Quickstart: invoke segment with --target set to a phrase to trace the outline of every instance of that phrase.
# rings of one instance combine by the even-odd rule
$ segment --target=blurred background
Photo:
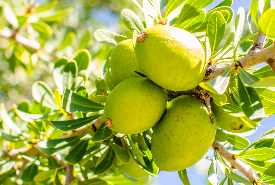
[[[91,52],[92,58],[92,62],[89,67],[90,72],[88,84],[90,94],[94,89],[94,80],[97,76],[101,76],[103,72],[103,66],[109,52],[112,48],[101,44],[95,40],[93,34],[96,29],[104,29],[128,36],[132,38],[132,33],[126,28],[120,19],[120,13],[122,9],[127,8],[132,10],[143,20],[145,16],[135,6],[131,0],[59,0],[54,9],[57,10],[52,17],[49,13],[37,12],[34,15],[38,16],[42,21],[48,25],[47,30],[39,29],[39,25],[33,24],[34,31],[23,26],[20,30],[21,35],[35,38],[39,42],[41,46],[38,50],[34,50],[18,46],[14,41],[0,37],[0,103],[4,102],[7,109],[10,109],[14,103],[17,104],[25,99],[32,99],[31,88],[34,81],[40,80],[45,82],[52,89],[56,89],[52,73],[53,67],[56,59],[64,56],[71,57],[79,49],[86,48]],[[211,162],[207,159],[203,158],[195,165],[187,169],[190,182],[193,185],[207,184],[207,173]],[[152,184],[161,185],[181,185],[182,183],[177,172],[167,172],[161,171],[157,177],[152,179]],[[33,0],[8,0],[10,6],[17,15],[19,24],[24,24],[24,17],[27,11],[32,9],[25,4],[34,4]],[[264,133],[272,128],[275,121],[275,116],[263,119],[260,126],[254,135],[246,137],[252,142]],[[244,7],[247,13],[250,6],[251,0],[235,0],[232,7],[235,15],[239,7]],[[11,30],[13,26],[6,23],[9,22],[0,9],[0,30]],[[216,1],[204,9],[207,11],[219,4],[223,0],[214,0]],[[49,4],[52,0],[38,0],[37,4]],[[213,158],[213,149],[210,149],[207,154],[208,157]],[[168,0],[162,0],[162,7],[165,11],[165,5]],[[219,180],[223,179],[223,175],[220,172]],[[56,14],[59,10],[67,10],[60,13]],[[4,2],[0,0],[0,7]],[[33,19],[37,18],[33,16]]]

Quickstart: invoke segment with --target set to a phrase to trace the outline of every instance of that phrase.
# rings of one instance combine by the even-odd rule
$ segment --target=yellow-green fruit
[[[127,79],[135,76],[138,77],[139,75],[135,73],[135,71],[139,71],[139,67],[135,52],[134,50],[133,41],[132,39],[129,39],[122,41],[116,46],[114,48],[111,55],[110,65],[111,69],[111,72],[116,79],[117,83],[115,86],[119,83]]]
[[[246,132],[251,130],[255,127],[258,126],[258,122],[252,121],[250,120],[246,117],[236,117],[232,115],[231,115],[220,107],[219,107],[213,103],[211,104],[211,108],[215,116],[217,125],[218,126],[223,129],[227,131],[235,133],[239,133]],[[250,125],[252,126],[247,126]]]
[[[136,134],[147,130],[152,127],[156,124],[163,114],[165,110],[167,102],[167,96],[164,92],[163,89],[155,84],[147,78],[141,77],[133,77],[122,82],[114,88],[108,97],[104,109],[104,117],[106,121],[107,126],[116,132],[124,134]]]
[[[153,129],[152,142],[151,146],[153,159],[156,164],[161,170],[168,171],[177,171],[185,169],[191,166],[200,160],[206,153],[210,147],[214,139],[216,131],[216,125],[211,122],[208,111],[205,105],[189,96],[180,96],[169,102],[167,109],[161,120],[157,123]]]
[[[138,36],[135,49],[140,68],[145,75],[154,82],[164,88],[175,91],[185,91],[196,87],[202,80],[205,74],[206,69],[205,54],[204,49],[198,39],[190,33],[182,29],[170,26],[158,25],[160,26],[155,26],[144,29],[142,33]]]
[[[148,173],[143,169],[139,166],[130,153],[129,154],[129,162],[127,164],[123,164],[120,166],[119,167],[120,171],[121,171],[134,178],[137,178],[147,176],[150,174]],[[139,157],[142,161],[142,156],[140,156]]]

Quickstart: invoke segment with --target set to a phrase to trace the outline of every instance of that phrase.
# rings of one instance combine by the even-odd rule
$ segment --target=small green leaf
[[[43,119],[48,117],[50,115],[36,114],[31,114],[24,112],[21,111],[17,109],[15,105],[14,106],[14,110],[17,115],[23,120],[27,122],[41,121]]]
[[[97,130],[92,139],[92,141],[97,142],[102,141],[107,139],[112,135],[112,131],[107,127],[105,123],[103,123]]]
[[[85,49],[79,50],[75,55],[73,59],[75,62],[76,60],[78,71],[85,70],[88,68],[89,64],[89,63],[91,60],[91,56],[88,50]]]
[[[220,95],[215,93],[211,93],[211,95],[215,104],[218,106],[223,106],[227,101],[227,96],[224,94]]]
[[[251,158],[257,160],[265,161],[266,160],[272,159],[275,155],[275,150],[270,148],[256,148],[258,149],[254,149],[242,152],[239,154],[235,155],[235,157],[240,158]]]
[[[60,170],[56,169],[54,179],[54,185],[62,185],[62,184],[58,176],[58,171]]]
[[[41,102],[44,106],[54,109],[58,109],[58,107],[55,102],[54,97],[54,95],[50,88],[49,89],[48,85],[41,81],[37,81],[33,83],[32,88],[32,94],[34,98],[37,102]]]
[[[1,136],[6,140],[10,141],[15,142],[19,141],[21,139],[17,136],[14,136],[7,134],[2,131],[0,131],[0,136]]]
[[[231,134],[227,134],[228,138],[229,139],[227,139],[229,143],[233,145],[235,148],[239,149],[243,149],[247,147],[248,145],[249,147],[249,140],[247,140],[247,139],[240,136]]]
[[[273,176],[264,176],[264,178],[261,178],[257,181],[261,184],[275,184],[275,177]]]
[[[63,72],[64,68],[68,62],[69,62],[67,58],[61,58],[57,60],[54,66],[53,75],[57,88],[58,87],[60,94],[64,93],[63,92]]]
[[[258,28],[258,21],[259,9],[259,5],[258,7],[259,0],[252,0],[250,7],[250,14],[253,21]]]
[[[275,74],[271,67],[269,66],[271,65],[265,65],[265,66],[257,70],[253,71],[253,72],[252,74],[258,78],[264,78],[270,76],[275,76]]]
[[[255,89],[257,93],[260,98],[264,108],[265,113],[265,117],[266,115],[267,117],[272,115],[275,114],[275,91],[267,88],[257,88]]]
[[[32,164],[25,168],[24,169],[21,176],[21,179],[26,182],[31,182],[33,181],[35,176],[38,172],[38,166],[36,164],[32,163]]]
[[[4,103],[1,103],[0,110],[0,116],[4,124],[12,130],[13,130],[18,133],[20,134],[23,132],[20,129],[13,121],[6,110],[5,107]]]
[[[139,33],[143,31],[144,27],[141,20],[139,18],[132,10],[128,9],[123,9],[121,12],[121,18],[125,25],[129,30],[133,32],[135,30]]]
[[[228,86],[230,79],[232,68],[229,69],[221,75],[212,80],[211,80],[207,82],[202,82],[198,85],[201,87],[213,93],[216,93],[222,95],[226,90]]]
[[[86,30],[86,31],[82,38],[81,39],[80,43],[78,47],[78,49],[83,49],[81,48],[87,47],[91,40],[91,35],[90,30]]]
[[[187,0],[169,0],[167,4],[165,12],[165,16],[164,19],[166,19],[168,15],[172,12]]]
[[[242,159],[248,164],[255,170],[270,176],[275,176],[275,162],[263,161],[252,160],[246,159]]]
[[[233,3],[233,0],[224,0],[214,8],[222,6],[227,6],[231,7]]]
[[[8,22],[12,25],[14,29],[17,29],[19,25],[18,22],[17,18],[15,14],[9,4],[4,2],[3,6],[3,10],[4,16]]]
[[[101,117],[101,114],[97,114],[89,117],[81,118],[72,120],[60,121],[49,121],[48,119],[44,119],[45,122],[52,125],[56,128],[60,130],[67,131],[76,129],[81,127],[91,122],[100,117]]]
[[[38,21],[34,23],[31,23],[31,24],[34,29],[35,30],[40,33],[42,37],[46,39],[52,34],[52,30],[50,26],[44,22],[42,21]]]
[[[187,174],[187,170],[186,169],[184,170],[178,171],[179,176],[181,180],[184,185],[190,185],[190,184]]]
[[[188,31],[191,31],[195,29],[204,21],[205,17],[205,12],[203,10],[199,9],[192,9],[183,19],[182,17],[182,22],[178,23],[179,25],[177,27],[184,29]]]
[[[217,173],[217,166],[215,156],[213,160],[214,161],[212,161],[208,171],[208,184],[211,185],[216,185],[218,184]]]
[[[252,75],[246,71],[244,70],[240,67],[238,67],[239,72],[240,76],[241,79],[244,84],[249,86],[254,84],[259,81],[259,79],[253,75]]]
[[[57,170],[53,169],[52,170],[44,171],[40,172],[35,175],[33,180],[37,182],[43,181],[49,178],[54,174],[55,174],[55,171]]]
[[[107,171],[108,170],[109,170],[113,163],[115,156],[115,154],[112,148],[110,146],[104,153],[107,153],[104,155],[103,153],[102,156],[101,157],[105,159],[98,159],[102,161],[95,167],[94,172],[95,175],[101,174]]]
[[[115,46],[120,42],[127,39],[127,37],[122,35],[117,34],[103,29],[99,29],[94,32],[94,36],[96,40],[106,45],[111,46]]]
[[[217,129],[215,139],[216,141],[221,142],[227,141],[228,138],[227,134],[222,131],[223,130]]]
[[[152,27],[156,21],[157,22],[158,22],[161,16],[160,9],[160,0],[144,0],[142,1],[143,5],[143,7],[144,8],[140,9],[144,14],[146,25],[148,27]],[[135,0],[132,1],[135,3],[137,3],[137,1]]]
[[[115,153],[119,160],[123,163],[128,163],[129,159],[129,155],[127,151],[121,146],[118,145],[114,143],[111,144],[113,145],[111,145]]]
[[[79,95],[68,89],[66,89],[63,96],[62,102],[62,106],[66,111],[71,112],[93,112],[101,110],[105,107],[104,106],[89,99]]]
[[[48,168],[50,169],[54,169],[62,167],[61,166],[56,160],[56,159],[51,156],[49,156],[48,161]]]
[[[207,32],[209,40],[209,42],[211,50],[211,56],[213,56],[216,52],[224,35],[225,29],[225,21],[223,15],[219,12],[216,12],[212,13],[208,21],[207,28]]]
[[[247,117],[251,120],[258,120],[263,118],[264,116],[264,109],[260,99],[257,93],[254,88],[250,87],[245,87],[244,84],[240,78],[240,75],[238,75],[238,88],[239,98],[241,102],[240,103],[241,106],[243,111]]]
[[[249,87],[260,87],[258,88],[265,87],[275,87],[275,76],[268,76],[270,77],[263,78],[253,84],[249,85]]]
[[[39,5],[39,7],[34,11],[37,12],[43,12],[51,9],[55,7],[58,2],[59,1],[55,0],[50,3],[46,2]]]
[[[236,33],[232,32],[228,35],[227,39],[223,45],[223,47],[217,52],[216,53],[213,57],[214,61],[217,57],[217,59],[221,58],[224,54],[226,54],[228,50],[232,47],[232,43],[234,39],[235,34]]]
[[[108,90],[107,85],[104,79],[102,79],[99,77],[98,76],[95,80],[95,84],[97,89],[97,94],[100,95],[107,95],[103,92],[107,92]]]
[[[243,32],[245,19],[245,11],[243,7],[239,7],[239,9],[238,9],[235,21],[235,29],[234,46],[235,51],[237,47],[241,38]]]
[[[260,148],[271,148],[271,147],[274,143],[274,139],[265,139],[263,140],[258,141],[260,142],[252,143],[255,145],[255,149]]]
[[[60,21],[69,13],[74,9],[71,7],[69,8],[64,9],[57,11],[56,11],[53,13],[51,12],[47,14],[39,14],[40,18],[40,20],[48,22],[56,22]]]
[[[62,81],[63,89],[71,89],[75,80],[75,79],[77,76],[77,71],[78,71],[77,67],[77,63],[73,60],[73,61],[68,62],[65,66],[63,70],[63,77]]]
[[[86,151],[89,141],[90,140],[84,140],[82,141],[81,141],[70,150],[68,154],[64,159],[69,163],[71,164],[75,164],[79,162],[83,157]]]
[[[65,49],[67,46],[71,46],[73,44],[76,37],[75,33],[73,32],[67,32],[64,37],[61,43],[58,48],[60,50]]]

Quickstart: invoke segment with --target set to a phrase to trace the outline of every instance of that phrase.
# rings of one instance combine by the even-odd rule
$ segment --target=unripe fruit
[[[179,28],[161,25],[162,26],[155,26],[144,29],[142,33],[138,36],[135,49],[140,68],[147,77],[160,86],[169,90],[176,91],[185,91],[196,87],[202,80],[205,74],[206,69],[205,54],[204,50],[200,42],[195,36],[188,32]]]
[[[139,71],[139,67],[138,63],[134,49],[134,44],[132,39],[128,39],[123,41],[122,41],[116,46],[114,48],[111,55],[110,65],[111,69],[111,72],[116,79],[117,83],[119,83],[129,78],[134,77],[138,77],[139,75],[135,73],[135,71]],[[117,85],[116,83],[115,86]]]
[[[227,131],[235,133],[239,133],[246,132],[251,130],[255,127],[258,126],[258,122],[253,121],[249,120],[246,116],[242,117],[236,117],[232,115],[231,115],[220,107],[219,107],[213,103],[212,102],[211,107],[213,112],[215,116],[217,125],[218,126],[223,129]],[[247,126],[251,124],[251,127]]]
[[[148,173],[143,169],[139,166],[130,153],[129,154],[129,162],[127,164],[123,164],[120,166],[119,167],[120,171],[121,171],[134,178],[137,178],[147,176],[150,174]],[[143,159],[141,155],[139,155],[139,157],[143,162]]]
[[[210,147],[214,139],[216,131],[216,126],[211,122],[208,111],[205,105],[189,96],[180,96],[168,103],[167,109],[161,120],[157,123],[153,129],[152,142],[151,148],[154,161],[161,170],[168,171],[177,171],[185,169],[191,166],[200,160],[206,153]]]
[[[167,102],[167,96],[164,92],[163,89],[155,84],[147,78],[141,77],[133,77],[122,82],[117,86],[113,90],[108,97],[104,109],[104,117],[106,121],[107,126],[116,132],[124,134],[136,134],[147,130],[156,124],[163,114],[165,110]]]

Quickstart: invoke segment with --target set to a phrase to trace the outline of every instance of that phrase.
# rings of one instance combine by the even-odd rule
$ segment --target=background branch
[[[216,149],[218,153],[226,159],[231,165],[233,167],[237,169],[241,172],[250,180],[252,184],[256,183],[258,180],[259,179],[257,175],[253,172],[251,167],[237,158],[234,158],[234,154],[231,153],[224,147],[218,142],[214,140],[213,144],[212,142],[212,147],[214,150]]]

